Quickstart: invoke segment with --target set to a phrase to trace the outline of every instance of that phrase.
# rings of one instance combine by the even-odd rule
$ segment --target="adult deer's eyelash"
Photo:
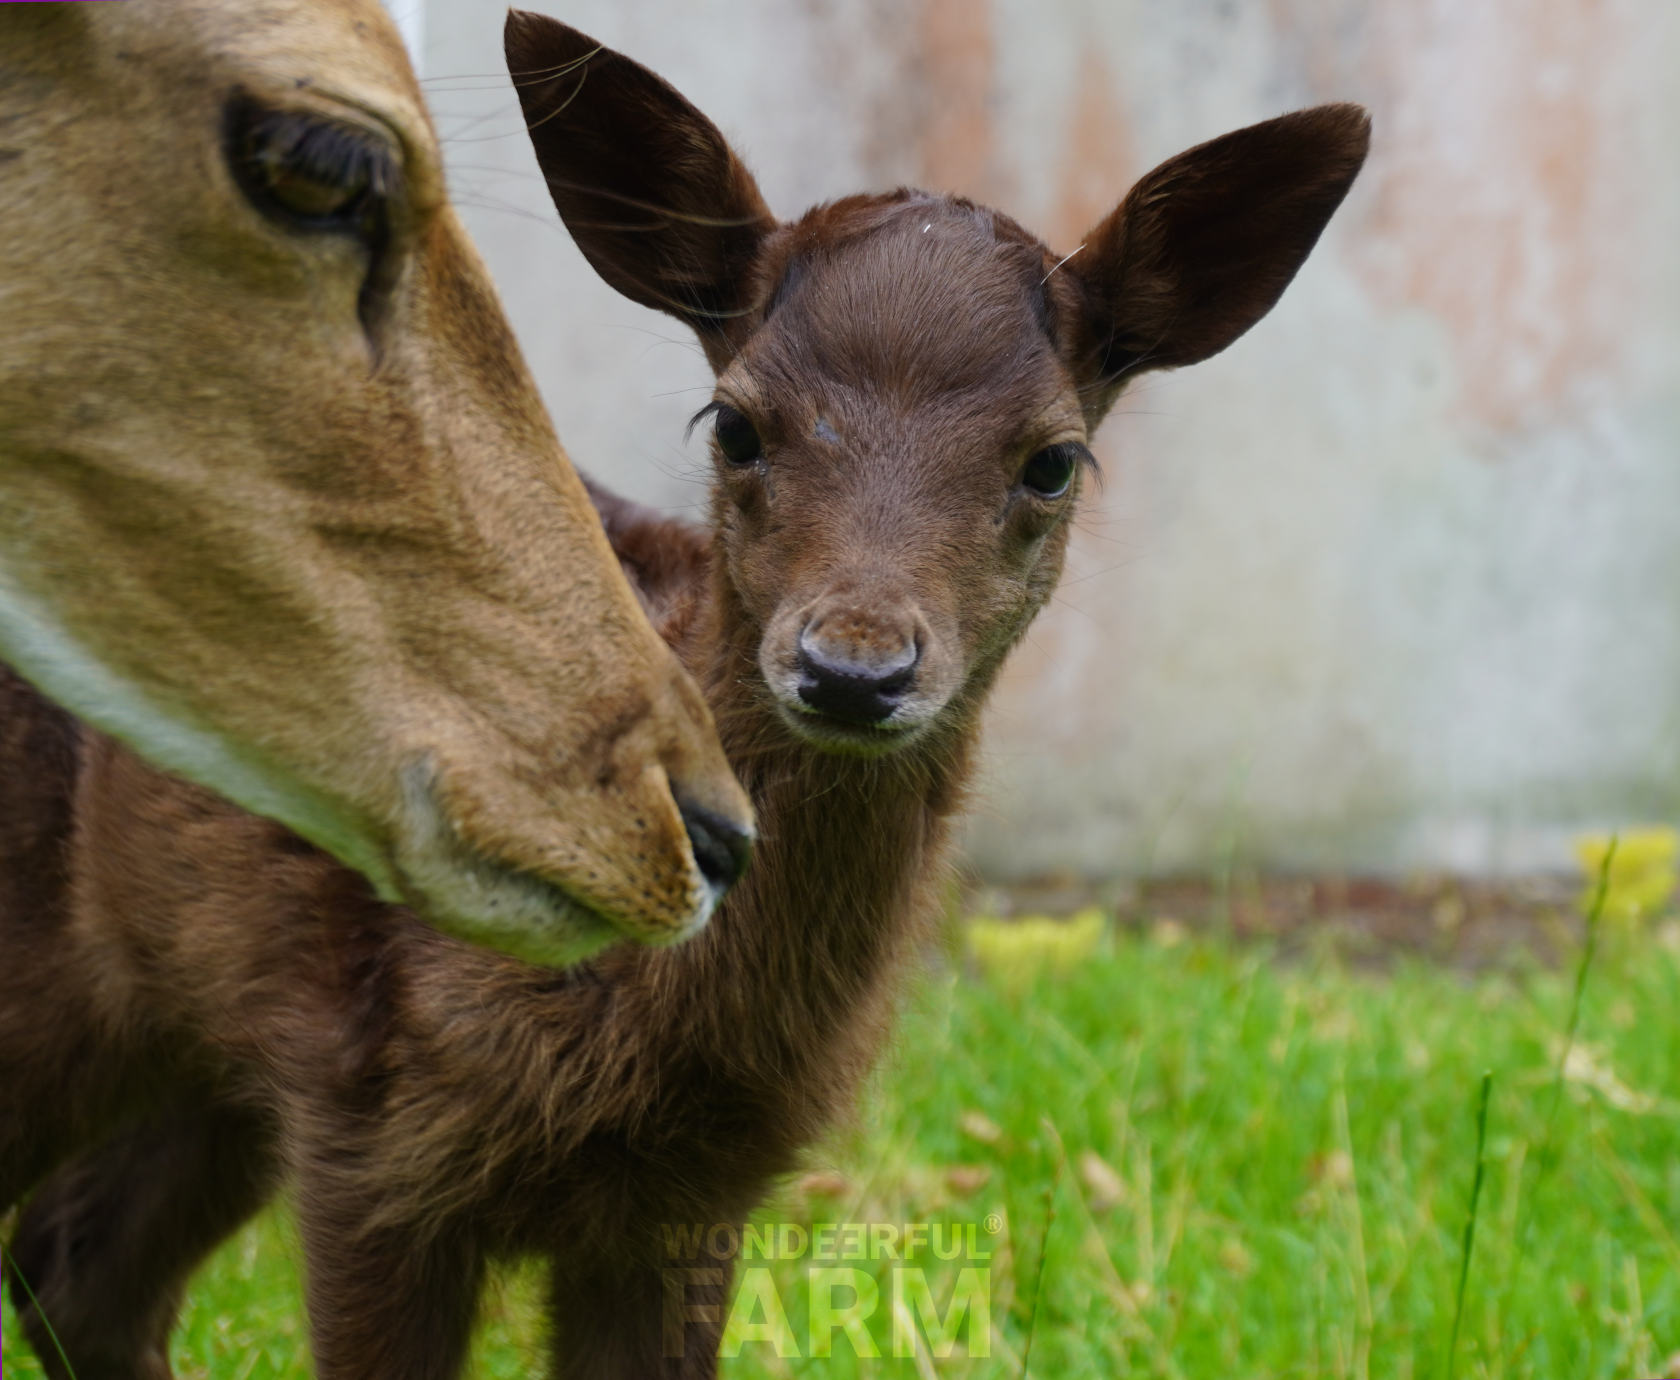
[[[378,231],[385,205],[401,186],[401,165],[394,151],[373,136],[342,123],[303,112],[275,109],[241,93],[229,102],[226,118],[227,161],[246,198],[272,218],[307,229],[339,230],[370,236]]]

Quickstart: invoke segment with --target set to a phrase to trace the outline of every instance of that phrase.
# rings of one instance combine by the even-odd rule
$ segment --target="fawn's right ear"
[[[542,172],[563,222],[603,280],[632,300],[676,316],[695,330],[715,367],[733,353],[753,289],[752,268],[763,240],[777,225],[749,174],[712,123],[668,83],[645,68],[554,18],[510,9],[504,33],[506,59]]]
[[[1332,103],[1289,114],[1227,134],[1172,158],[1143,177],[1114,212],[1091,231],[1064,270],[1082,287],[1086,335],[1081,383],[1090,416],[1101,417],[1131,373],[1196,363],[1228,347],[1271,309],[1308,255],[1363,164],[1369,144],[1370,118],[1359,105]]]

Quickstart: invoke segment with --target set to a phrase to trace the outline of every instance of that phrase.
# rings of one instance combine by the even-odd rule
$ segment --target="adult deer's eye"
[[[1064,443],[1046,448],[1036,453],[1028,460],[1021,473],[1020,484],[1040,497],[1049,498],[1059,497],[1067,491],[1084,453],[1082,447],[1074,443]]]
[[[731,464],[743,466],[753,463],[762,457],[762,445],[760,437],[751,422],[739,411],[725,404],[717,404],[714,415],[714,434],[720,451]]]
[[[387,206],[401,176],[396,152],[372,133],[309,114],[270,108],[241,93],[229,102],[226,118],[226,155],[231,170],[244,195],[269,218],[302,229],[354,234],[376,251],[388,235]]]

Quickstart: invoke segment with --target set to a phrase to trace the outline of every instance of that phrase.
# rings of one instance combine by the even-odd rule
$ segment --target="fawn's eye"
[[[754,426],[742,413],[726,404],[717,404],[714,415],[714,433],[719,449],[730,464],[744,466],[753,463],[762,457],[762,442]]]
[[[1020,484],[1042,498],[1058,498],[1067,491],[1083,455],[1083,447],[1071,442],[1048,447],[1036,453],[1028,460],[1021,473]]]
[[[352,234],[377,253],[388,235],[388,203],[401,177],[396,151],[372,133],[317,116],[265,106],[241,93],[230,100],[226,114],[225,143],[227,161],[240,190],[266,217],[297,229]]]

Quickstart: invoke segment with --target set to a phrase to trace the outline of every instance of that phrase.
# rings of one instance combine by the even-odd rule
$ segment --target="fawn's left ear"
[[[542,172],[561,217],[585,256],[607,283],[634,301],[674,315],[695,330],[715,367],[733,352],[735,335],[755,289],[753,270],[762,242],[777,225],[751,177],[714,124],[661,77],[556,19],[511,9],[504,30],[505,56]]]
[[[1286,115],[1223,136],[1172,158],[1142,178],[1117,209],[1092,231],[1064,269],[1082,288],[1084,328],[1079,369],[1092,421],[1106,411],[1130,373],[1200,362],[1229,346],[1268,312],[1301,266],[1362,165],[1369,146],[1370,120],[1363,107],[1333,103]]]

